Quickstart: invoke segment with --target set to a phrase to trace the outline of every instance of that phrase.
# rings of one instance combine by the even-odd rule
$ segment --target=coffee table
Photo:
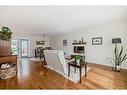
[[[79,82],[81,83],[82,70],[82,68],[85,68],[85,77],[87,77],[87,62],[81,61],[80,64],[78,64],[74,61],[72,61],[68,63],[68,77],[70,77],[70,66],[74,67],[75,69],[75,74],[76,72],[76,68],[80,69],[79,70],[80,78]]]

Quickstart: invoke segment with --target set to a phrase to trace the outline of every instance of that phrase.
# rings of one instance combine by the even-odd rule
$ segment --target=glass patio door
[[[26,39],[21,39],[21,57],[28,57],[28,40]]]
[[[11,44],[11,49],[12,55],[18,55],[19,53],[19,44],[17,39],[12,39]]]

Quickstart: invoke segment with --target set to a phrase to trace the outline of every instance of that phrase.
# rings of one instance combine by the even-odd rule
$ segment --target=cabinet
[[[0,64],[7,63],[8,62],[12,64],[16,64],[17,66],[17,55],[11,55],[9,56],[0,56]]]

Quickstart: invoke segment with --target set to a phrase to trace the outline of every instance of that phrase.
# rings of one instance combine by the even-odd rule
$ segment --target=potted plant
[[[121,67],[121,65],[123,62],[124,61],[127,59],[127,53],[125,54],[123,54],[123,45],[120,50],[116,47],[114,51],[115,55],[115,59],[113,59],[115,63],[115,67],[113,67],[113,70],[118,71],[120,71]]]
[[[75,58],[76,63],[79,64],[80,64],[81,56],[80,55],[76,55]]]
[[[1,38],[3,40],[9,40],[11,37],[11,33],[10,35],[11,32],[9,28],[7,27],[2,27],[0,32],[2,33]]]

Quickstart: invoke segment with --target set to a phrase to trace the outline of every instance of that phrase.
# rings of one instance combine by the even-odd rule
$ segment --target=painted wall
[[[48,47],[50,45],[49,42],[49,37],[45,37],[44,39],[46,40],[45,45],[36,45],[36,41],[40,41],[43,40],[42,36],[33,35],[23,34],[15,33],[12,35],[12,39],[18,39],[19,41],[19,49],[20,47],[20,39],[28,39],[29,41],[29,55],[27,56],[32,57],[34,56],[34,51],[35,47]],[[21,52],[19,52],[19,56],[17,57],[21,58]]]
[[[124,46],[124,50],[126,54],[127,52],[127,21],[125,20],[114,21],[109,23],[107,23],[98,25],[85,28],[75,30],[75,31],[68,33],[51,37],[50,40],[50,45],[55,49],[57,49],[64,50],[68,55],[72,53],[73,51],[73,46],[72,44],[73,40],[81,40],[82,36],[84,40],[85,41],[87,42],[85,54],[86,54],[86,61],[88,62],[100,64],[111,66],[112,66],[112,62],[107,58],[113,58],[114,56],[114,45],[112,43],[112,38],[120,37],[122,40],[122,44],[121,44],[118,46],[122,45]],[[102,37],[102,45],[92,45],[92,38],[95,37]],[[68,44],[67,46],[63,46],[63,41],[65,38],[68,42]],[[127,62],[126,60],[122,66],[122,67],[127,69]]]

